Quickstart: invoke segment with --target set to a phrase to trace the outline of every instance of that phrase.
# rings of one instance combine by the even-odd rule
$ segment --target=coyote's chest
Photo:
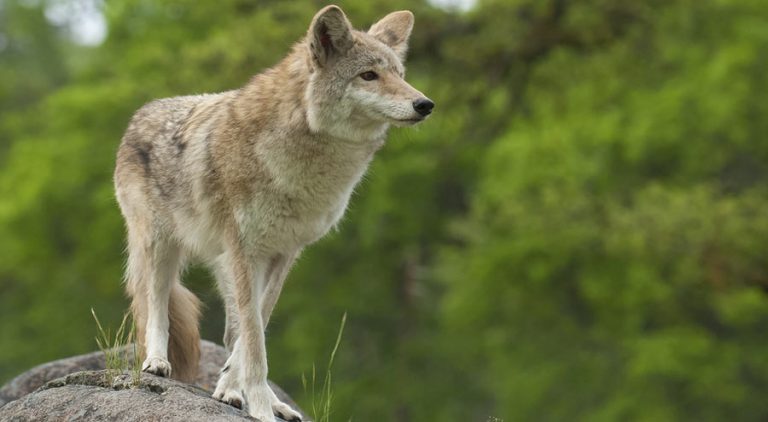
[[[249,243],[253,243],[264,249],[270,249],[276,252],[301,248],[318,240],[337,224],[342,217],[347,205],[351,192],[351,188],[349,192],[341,193],[333,198],[321,195],[310,195],[297,196],[290,192],[275,192],[266,191],[254,197],[252,201],[237,214],[242,233],[248,238]]]
[[[356,163],[347,161],[342,166],[332,162],[319,166],[294,161],[290,166],[274,166],[270,185],[256,191],[248,206],[242,212],[240,220],[246,232],[254,241],[262,246],[279,251],[301,248],[318,240],[336,225],[343,216],[354,188],[367,168],[370,154]]]

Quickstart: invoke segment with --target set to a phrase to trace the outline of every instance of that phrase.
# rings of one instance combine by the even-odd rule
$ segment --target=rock
[[[243,411],[212,399],[209,393],[195,386],[148,374],[141,374],[139,385],[135,387],[132,374],[126,372],[109,381],[108,372],[103,370],[77,372],[49,382],[34,392],[7,404],[0,409],[0,420],[36,421],[41,420],[92,421],[174,421],[183,422],[219,420],[223,421],[256,421]]]
[[[254,420],[240,410],[212,399],[209,392],[214,389],[218,374],[228,355],[224,348],[207,341],[201,341],[201,360],[195,386],[142,373],[140,386],[131,389],[132,376],[127,372],[118,376],[113,385],[109,385],[104,367],[104,354],[98,352],[62,359],[38,366],[18,376],[0,389],[0,420],[37,420],[41,418],[57,420],[126,420],[146,421],[159,420],[167,421],[224,420]],[[280,399],[304,415],[295,403],[276,385],[270,384]],[[130,362],[133,355],[133,347],[127,347],[124,351]]]

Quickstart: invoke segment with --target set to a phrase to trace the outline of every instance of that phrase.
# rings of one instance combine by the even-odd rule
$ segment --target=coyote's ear
[[[350,23],[341,9],[337,6],[331,5],[320,10],[314,17],[309,30],[309,44],[310,52],[315,63],[321,67],[325,66],[333,57],[343,54],[353,45],[352,28]]]
[[[414,15],[409,11],[398,11],[389,14],[377,22],[369,29],[368,33],[393,49],[402,61],[405,59],[408,46],[408,42],[414,23]]]

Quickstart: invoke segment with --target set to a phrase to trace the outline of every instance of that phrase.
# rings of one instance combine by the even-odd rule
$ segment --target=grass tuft
[[[329,422],[331,413],[333,397],[332,384],[332,368],[335,357],[338,350],[345,326],[347,314],[345,312],[342,317],[335,344],[331,352],[322,386],[319,392],[316,392],[317,378],[317,373],[315,365],[313,363],[311,378],[311,395],[312,397],[311,410],[314,422]],[[305,393],[307,392],[309,382],[304,374],[302,375],[302,382]]]
[[[111,328],[104,328],[93,308],[90,309],[97,326],[97,334],[95,338],[98,347],[105,357],[105,365],[107,381],[111,386],[115,378],[126,370],[131,369],[133,386],[138,386],[140,382],[141,366],[140,357],[136,346],[135,337],[136,328],[134,322],[129,313],[125,313],[119,326],[113,335]],[[133,347],[133,358],[132,362],[128,359],[128,355],[126,352],[127,346]]]

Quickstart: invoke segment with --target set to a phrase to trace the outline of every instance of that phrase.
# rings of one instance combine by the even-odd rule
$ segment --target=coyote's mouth
[[[423,121],[424,119],[425,121],[425,117],[417,117],[419,118],[401,119],[394,119],[398,122],[408,124],[415,124]]]
[[[383,113],[379,113],[380,116],[384,118],[388,122],[397,126],[405,126],[414,125],[423,121],[428,117],[426,116],[416,116],[408,118],[399,118],[387,115]]]

